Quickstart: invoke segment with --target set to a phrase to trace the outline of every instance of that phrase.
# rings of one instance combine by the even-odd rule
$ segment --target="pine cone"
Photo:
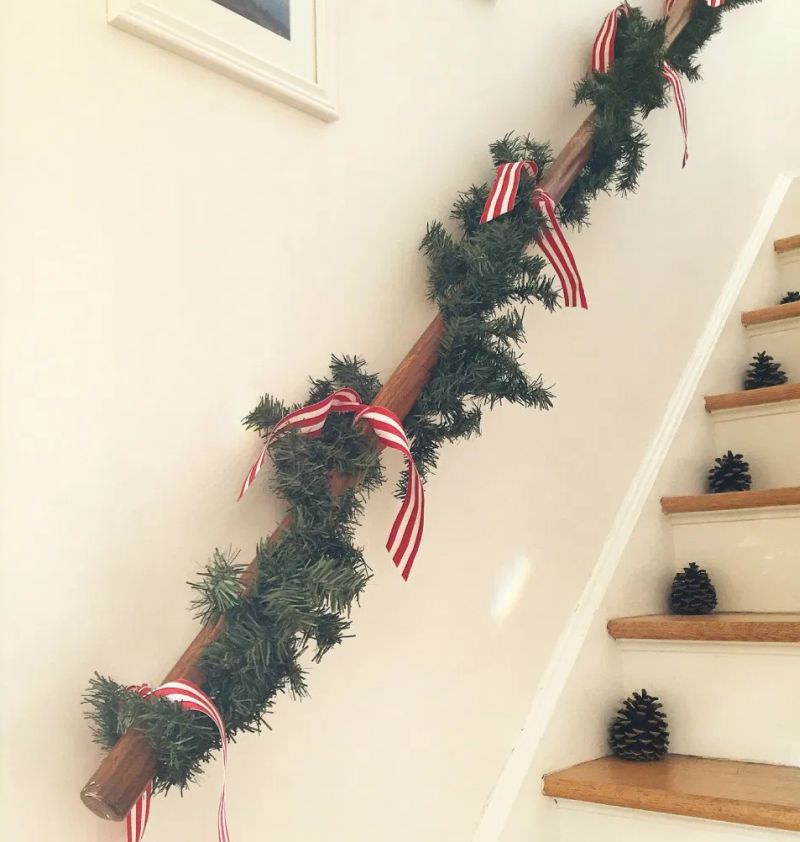
[[[613,754],[623,759],[635,761],[653,761],[662,759],[668,752],[669,736],[667,721],[657,697],[650,697],[643,688],[641,694],[634,692],[624,703],[609,728],[609,745]]]
[[[800,301],[800,291],[788,291],[785,296],[781,299],[780,304],[784,304],[796,302]]]
[[[672,613],[682,615],[698,615],[711,613],[717,607],[717,596],[715,588],[710,579],[707,572],[699,567],[695,562],[691,562],[683,571],[676,574],[673,581],[670,594],[670,608]]]
[[[781,364],[775,361],[765,350],[755,355],[745,376],[744,389],[749,390],[780,385],[787,382],[788,378],[786,372],[781,368]]]
[[[730,451],[715,460],[715,466],[708,471],[708,486],[711,493],[742,491],[750,489],[752,480],[749,470],[749,464],[743,460],[742,454],[734,454]]]

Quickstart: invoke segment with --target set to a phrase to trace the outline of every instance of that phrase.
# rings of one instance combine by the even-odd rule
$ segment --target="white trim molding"
[[[183,0],[107,0],[107,18],[109,23],[256,89],[325,121],[337,120],[333,56],[333,0],[309,0],[305,24],[296,38],[304,43],[296,45],[221,7],[204,0],[201,5]],[[212,26],[212,20],[227,21],[226,26]]]
[[[494,842],[500,838],[536,754],[538,746],[550,724],[582,648],[644,507],[718,340],[729,318],[791,183],[794,174],[784,173],[777,177],[767,197],[760,215],[742,249],[672,395],[659,428],[623,500],[574,612],[564,628],[541,675],[521,732],[490,795],[473,838],[474,842]]]
[[[800,506],[792,505],[743,509],[728,509],[716,511],[705,511],[671,514],[667,515],[670,521],[674,525],[714,524],[719,523],[796,518],[800,517]]]
[[[624,638],[617,641],[621,654],[632,653],[647,653],[656,654],[677,653],[693,655],[737,656],[747,656],[766,657],[771,655],[800,657],[800,643],[780,642],[705,641],[654,640],[650,639],[628,639]]]
[[[783,319],[752,325],[746,327],[747,334],[752,337],[775,334],[800,329],[800,316],[795,318]]]
[[[713,410],[709,413],[715,423],[722,423],[771,416],[800,413],[800,399],[796,400],[782,401],[718,410]]]
[[[698,818],[562,799],[558,799],[558,809],[570,815],[575,825],[580,825],[583,835],[579,839],[597,838],[608,822],[615,828],[622,822],[632,837],[639,835],[658,840],[666,839],[670,840],[681,839],[714,842],[765,842],[790,842],[798,837],[794,832]],[[577,837],[566,835],[564,842],[572,842]],[[620,837],[613,835],[602,839]]]

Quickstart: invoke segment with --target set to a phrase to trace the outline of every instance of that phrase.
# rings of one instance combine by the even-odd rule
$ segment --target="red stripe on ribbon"
[[[622,14],[628,15],[631,9],[627,3],[622,3],[617,6],[606,16],[594,42],[592,53],[591,67],[594,72],[607,73],[613,65],[615,54],[615,43],[619,19]]]
[[[391,528],[386,547],[390,553],[404,580],[408,579],[421,541],[424,525],[424,494],[422,482],[413,460],[408,440],[399,418],[386,408],[363,404],[358,394],[353,389],[339,389],[323,400],[288,414],[272,428],[258,458],[245,478],[238,499],[242,498],[263,466],[269,448],[277,436],[289,429],[294,429],[305,435],[319,435],[331,412],[355,412],[354,423],[367,422],[382,445],[402,453],[407,462],[408,476],[406,495]]]
[[[566,240],[555,213],[555,202],[547,192],[537,188],[533,195],[533,203],[535,208],[546,216],[548,227],[535,238],[537,243],[556,273],[561,284],[565,307],[575,307],[588,308],[584,287],[573,253]]]
[[[502,164],[497,167],[496,176],[488,195],[481,218],[479,223],[486,223],[512,210],[515,204],[522,173],[527,172],[530,176],[535,178],[538,173],[538,166],[535,161],[530,160]]]
[[[680,78],[674,69],[665,61],[662,66],[661,74],[668,82],[673,90],[674,98],[684,139],[684,152],[681,166],[685,167],[688,159],[688,120],[686,103]]]
[[[534,192],[532,201],[535,208],[546,215],[549,226],[547,231],[536,238],[537,243],[555,271],[561,283],[565,306],[587,308],[586,296],[574,256],[568,244],[555,214],[555,204],[551,196],[543,190],[537,188]],[[538,167],[534,161],[522,161],[498,166],[495,179],[486,201],[480,222],[485,224],[514,209],[521,176],[524,170],[534,177],[538,174]]]
[[[305,435],[314,436],[319,434],[332,408],[344,404],[360,404],[360,399],[357,393],[351,389],[339,389],[323,400],[289,413],[272,428],[260,455],[243,481],[237,500],[241,500],[262,468],[267,456],[268,449],[279,434],[291,428],[296,429]]]
[[[425,506],[423,484],[414,463],[408,440],[399,418],[390,410],[380,407],[364,406],[358,412],[354,421],[366,421],[371,427],[376,436],[384,445],[401,453],[405,457],[408,468],[408,477],[406,495],[390,531],[386,546],[401,574],[404,580],[408,580],[421,540],[424,527],[424,514]]]
[[[226,813],[224,776],[227,763],[227,738],[224,723],[218,710],[210,698],[197,685],[185,680],[164,683],[153,691],[146,685],[139,685],[131,688],[144,697],[153,696],[167,699],[178,703],[182,709],[201,712],[213,721],[219,732],[223,757],[223,782],[217,816],[218,842],[230,842]],[[145,832],[149,818],[152,788],[151,780],[126,818],[127,842],[140,842]]]

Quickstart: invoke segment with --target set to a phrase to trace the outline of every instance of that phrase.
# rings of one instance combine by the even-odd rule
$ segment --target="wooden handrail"
[[[86,806],[99,817],[119,821],[124,819],[155,772],[155,763],[152,751],[143,733],[132,728],[117,742],[81,791],[81,799]],[[444,326],[441,317],[436,316],[375,398],[374,404],[393,410],[402,420],[414,405],[437,361],[439,344]],[[585,120],[545,172],[539,185],[558,203],[580,173],[591,154],[594,111]],[[203,628],[165,677],[164,682],[184,678],[203,686],[205,677],[199,665],[200,657],[207,646],[220,635],[224,627],[222,621],[214,626]],[[690,20],[696,0],[677,0],[669,16],[666,32],[666,45],[670,46]],[[332,491],[342,490],[355,482],[355,478],[337,475],[330,479]],[[292,516],[289,512],[269,540],[275,540],[292,524]],[[257,571],[257,561],[253,560],[243,575],[246,581],[252,581]]]

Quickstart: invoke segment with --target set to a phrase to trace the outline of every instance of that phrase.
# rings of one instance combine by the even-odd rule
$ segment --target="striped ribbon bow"
[[[556,273],[561,284],[565,307],[579,307],[589,309],[582,280],[572,251],[563,233],[555,212],[555,203],[552,197],[542,189],[537,188],[533,194],[533,203],[535,208],[546,216],[548,224],[543,233],[536,236],[536,242]]]
[[[594,42],[592,53],[591,67],[593,71],[600,73],[607,73],[613,65],[615,54],[615,43],[620,15],[629,15],[630,7],[626,1],[615,7],[605,18]]]
[[[682,166],[685,167],[688,159],[688,124],[686,103],[680,78],[676,72],[665,60],[662,65],[661,74],[668,82],[672,88],[675,102],[683,135],[684,143],[684,150],[682,162]]]
[[[272,428],[258,458],[243,481],[237,501],[241,499],[252,484],[265,462],[269,448],[278,436],[289,429],[294,429],[307,436],[318,436],[331,412],[355,412],[354,423],[366,422],[383,445],[399,452],[405,457],[408,470],[408,480],[405,497],[391,528],[386,547],[390,553],[404,580],[408,579],[419,548],[423,532],[425,503],[422,481],[414,463],[407,437],[398,416],[386,408],[363,404],[354,389],[344,388],[336,391],[323,400],[289,413]]]
[[[526,172],[534,179],[539,171],[538,165],[532,160],[501,164],[497,167],[495,179],[491,188],[480,219],[481,224],[488,222],[512,210],[515,204],[522,173]]]
[[[591,66],[592,71],[606,74],[613,66],[615,54],[615,44],[619,20],[622,15],[627,15],[631,12],[628,2],[623,2],[618,5],[606,16],[593,44]],[[725,0],[705,0],[710,8],[719,8],[725,4]],[[664,9],[664,14],[668,16],[677,0],[665,0]]]
[[[144,697],[154,696],[177,702],[182,709],[196,711],[204,714],[213,721],[219,731],[223,757],[223,782],[217,814],[218,842],[230,842],[226,813],[224,776],[227,763],[227,738],[224,723],[218,710],[210,698],[197,685],[185,680],[164,683],[153,691],[148,685],[138,685],[131,688]],[[145,832],[149,818],[152,793],[152,782],[149,782],[146,788],[126,817],[127,842],[140,842]]]
[[[574,256],[565,238],[555,213],[555,204],[551,196],[543,190],[536,188],[532,200],[534,207],[546,216],[548,223],[546,230],[535,237],[538,245],[558,276],[562,289],[565,307],[587,307],[586,296]],[[479,222],[487,223],[514,209],[522,173],[527,172],[532,178],[538,174],[538,165],[533,161],[523,161],[499,165]]]

